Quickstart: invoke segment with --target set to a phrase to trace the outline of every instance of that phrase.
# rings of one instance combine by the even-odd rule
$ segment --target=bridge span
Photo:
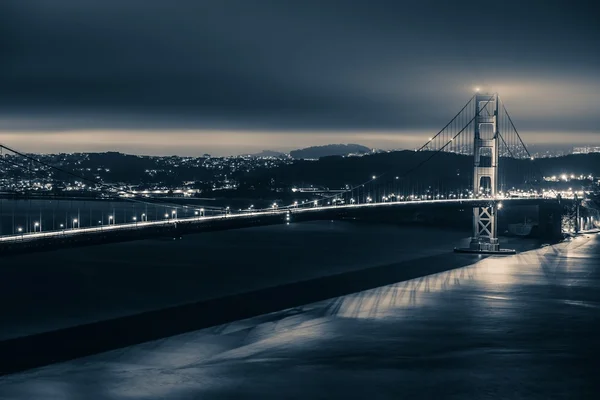
[[[383,213],[387,216],[397,210],[426,210],[441,208],[477,207],[494,205],[499,208],[526,205],[540,205],[559,206],[559,200],[536,197],[516,198],[492,198],[446,199],[406,201],[321,206],[309,208],[288,208],[227,213],[220,215],[188,217],[154,221],[138,221],[126,223],[38,232],[24,233],[0,237],[0,253],[7,253],[57,248],[67,246],[97,244],[161,237],[176,239],[186,234],[217,230],[237,229],[247,227],[325,219],[339,219]]]
[[[47,182],[44,187],[55,185],[61,175],[80,184],[84,182],[106,198],[131,201],[133,213],[123,212],[123,218],[119,221],[114,209],[109,214],[106,210],[95,213],[101,218],[92,218],[92,209],[84,228],[78,207],[76,215],[64,210],[65,221],[57,226],[53,210],[51,224],[44,220],[41,209],[38,216],[15,216],[14,204],[9,224],[12,233],[0,238],[0,253],[26,249],[45,248],[75,244],[112,242],[163,236],[174,238],[186,233],[330,218],[351,218],[371,212],[381,215],[391,209],[416,207],[427,212],[428,208],[465,206],[471,208],[472,234],[468,250],[476,252],[495,252],[499,251],[498,234],[498,216],[503,204],[520,205],[543,205],[546,210],[571,200],[548,200],[537,188],[542,175],[540,167],[528,150],[498,94],[494,93],[476,93],[439,132],[432,136],[419,148],[407,155],[409,160],[419,154],[410,167],[399,173],[395,167],[366,177],[353,177],[343,190],[306,189],[312,194],[319,192],[320,197],[303,195],[289,199],[295,203],[282,207],[275,203],[268,209],[254,210],[252,205],[246,210],[233,213],[229,207],[204,207],[214,215],[204,215],[204,208],[197,209],[196,205],[176,204],[134,192],[124,187],[97,180],[46,162],[2,144],[0,148],[15,155],[10,157],[0,157],[0,161],[17,169],[30,171],[29,164],[35,164],[38,168],[33,171],[39,182]],[[443,154],[473,155],[472,169],[442,176],[430,160]],[[547,213],[553,229],[561,230],[562,205]],[[148,206],[154,209],[154,220],[149,219]],[[577,210],[575,216],[575,231],[579,225],[579,215]],[[135,205],[144,205],[144,214],[136,210]],[[513,168],[502,160],[514,159]],[[516,191],[524,197],[505,196]],[[0,214],[0,233],[3,221]],[[580,204],[576,197],[572,204]]]

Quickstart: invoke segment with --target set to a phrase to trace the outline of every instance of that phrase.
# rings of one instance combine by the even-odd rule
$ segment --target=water
[[[408,260],[444,254],[454,258],[453,247],[466,245],[468,233],[444,229],[361,223],[319,221],[314,222],[204,233],[186,236],[181,241],[148,240],[2,257],[0,271],[0,339],[18,336],[131,314],[211,298],[377,266],[392,265]],[[534,246],[536,241],[527,240],[517,242],[521,247]]]
[[[354,398],[393,399],[401,398],[486,399],[524,398],[531,399],[594,399],[600,389],[596,377],[600,356],[597,338],[600,303],[599,279],[600,239],[599,235],[587,235],[572,241],[508,257],[490,257],[464,267],[255,317],[0,378],[0,399],[34,399],[78,398],[111,400],[137,398],[202,399],[243,398],[254,399]],[[451,261],[448,253],[433,258]]]

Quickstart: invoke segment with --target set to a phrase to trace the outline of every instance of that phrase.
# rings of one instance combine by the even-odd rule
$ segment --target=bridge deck
[[[42,241],[56,239],[74,241],[81,237],[102,235],[106,237],[127,231],[136,230],[140,231],[156,229],[167,230],[174,227],[178,224],[195,225],[209,224],[227,219],[232,228],[236,226],[235,221],[240,221],[240,226],[252,220],[268,217],[279,216],[283,219],[272,221],[285,222],[284,217],[288,211],[293,214],[307,216],[309,220],[311,214],[350,210],[373,209],[377,208],[418,207],[461,206],[474,206],[488,204],[492,201],[501,202],[509,204],[536,204],[542,202],[555,201],[541,198],[503,198],[499,199],[454,199],[407,201],[345,205],[337,205],[308,208],[292,208],[221,215],[184,218],[153,221],[140,221],[128,223],[49,231],[0,236],[0,249],[3,244],[25,242]]]

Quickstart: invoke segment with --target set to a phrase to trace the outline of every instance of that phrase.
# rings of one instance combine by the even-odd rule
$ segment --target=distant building
[[[585,146],[581,147],[574,147],[573,150],[573,154],[583,154],[596,153],[600,153],[600,146]]]

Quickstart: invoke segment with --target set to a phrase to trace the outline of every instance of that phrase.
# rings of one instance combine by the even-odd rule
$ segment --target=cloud
[[[428,1],[413,2],[381,1],[304,1],[299,2],[227,0],[211,1],[93,0],[9,1],[0,3],[0,130],[77,131],[88,129],[152,131],[170,129],[275,131],[279,132],[431,129],[443,125],[470,96],[473,86],[486,85],[499,90],[522,127],[533,131],[554,130],[590,131],[600,125],[594,99],[600,85],[600,31],[590,2],[526,2],[506,1],[499,3]]]

